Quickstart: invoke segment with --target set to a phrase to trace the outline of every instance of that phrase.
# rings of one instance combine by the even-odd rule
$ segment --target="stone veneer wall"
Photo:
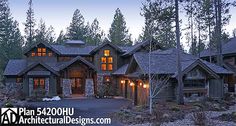
[[[66,78],[62,79],[62,90],[63,96],[70,96],[72,94],[71,85],[71,80],[69,79],[64,79]]]
[[[45,81],[45,89],[46,95],[49,95],[49,78],[46,78]]]
[[[33,90],[33,78],[29,78],[29,96],[32,96]]]
[[[93,79],[86,79],[85,88],[85,95],[86,97],[90,97],[94,96],[94,84]]]
[[[4,88],[4,93],[9,94],[7,95],[13,96],[20,92],[20,90],[21,92],[23,88],[23,84],[21,83],[6,83],[5,90]]]
[[[104,87],[103,84],[104,86],[103,81],[103,76],[105,75],[101,74],[97,74],[97,94],[100,96],[104,94],[105,93],[104,91]]]

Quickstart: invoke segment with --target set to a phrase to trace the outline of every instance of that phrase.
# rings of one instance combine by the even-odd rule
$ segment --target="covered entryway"
[[[83,78],[71,78],[71,81],[72,85],[71,83],[72,94],[84,94],[85,86],[83,85],[85,85],[82,79]]]
[[[72,59],[64,65],[63,66],[60,71],[61,76],[60,81],[61,88],[57,87],[59,88],[57,89],[61,89],[61,93],[65,96],[77,95],[82,96],[93,96],[95,91],[94,92],[95,88],[94,78],[96,74],[96,71],[94,65],[89,62],[82,57],[78,56]]]

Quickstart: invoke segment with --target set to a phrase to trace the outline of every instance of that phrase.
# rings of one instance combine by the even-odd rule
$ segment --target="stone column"
[[[94,84],[93,79],[86,79],[85,90],[85,95],[86,97],[90,97],[94,96]]]
[[[72,94],[71,87],[71,80],[69,79],[64,79],[66,78],[62,79],[63,81],[62,80],[63,91],[62,91],[64,96],[70,96]]]
[[[29,96],[32,96],[33,89],[33,85],[34,83],[33,82],[33,78],[29,78]]]
[[[49,94],[49,89],[50,91],[49,86],[49,78],[46,78],[45,81],[45,89],[47,97]]]
[[[103,75],[101,74],[97,74],[97,93],[99,96],[103,96],[104,94],[104,92],[105,88],[104,90],[103,79]]]

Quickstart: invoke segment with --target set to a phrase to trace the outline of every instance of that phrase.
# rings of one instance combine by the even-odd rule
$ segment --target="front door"
[[[84,89],[83,82],[81,78],[71,78],[72,82],[72,86],[71,84],[72,88],[72,94],[84,94]]]

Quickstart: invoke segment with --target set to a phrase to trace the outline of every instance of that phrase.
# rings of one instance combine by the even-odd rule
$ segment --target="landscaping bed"
[[[205,122],[208,122],[213,119],[208,119],[208,116],[214,118],[213,120],[212,122],[216,122],[214,120],[231,121],[235,119],[234,115],[233,114],[229,115],[224,115],[224,117],[215,118],[213,117],[218,116],[219,116],[226,111],[230,110],[230,106],[236,105],[235,96],[231,95],[224,100],[218,100],[206,99],[202,101],[189,103],[185,103],[185,105],[179,105],[175,102],[159,102],[156,104],[154,104],[153,110],[153,114],[149,114],[149,108],[146,106],[138,106],[132,107],[130,106],[122,109],[118,112],[114,113],[113,118],[117,119],[118,120],[124,124],[129,125],[142,124],[146,124],[146,125],[150,123],[156,125],[160,125],[164,123],[173,122],[180,120],[184,120],[188,115],[187,120],[188,122],[189,120],[189,124],[195,124],[200,122],[203,126]],[[227,120],[227,116],[231,119]],[[207,114],[211,114],[210,116]]]

